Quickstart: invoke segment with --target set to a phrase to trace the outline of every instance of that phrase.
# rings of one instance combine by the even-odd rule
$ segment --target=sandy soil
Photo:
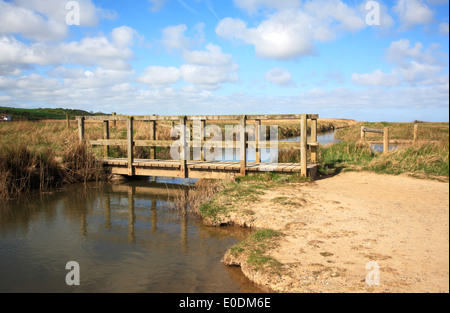
[[[283,264],[283,274],[255,271],[246,263],[245,258],[235,258],[228,252],[222,261],[226,264],[241,266],[242,270],[251,280],[276,292],[433,292],[449,292],[449,183],[395,176],[351,172],[305,184],[293,184],[266,191],[259,202],[245,204],[245,210],[255,211],[253,215],[234,213],[227,217],[240,225],[281,230],[285,235],[277,246],[270,250],[269,254]],[[378,265],[379,284],[376,279],[377,269]]]

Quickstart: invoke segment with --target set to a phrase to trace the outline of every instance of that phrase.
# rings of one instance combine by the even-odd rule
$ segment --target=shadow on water
[[[0,292],[235,292],[263,292],[244,277],[240,269],[224,266],[220,261],[228,248],[248,235],[248,230],[233,227],[211,228],[206,226],[195,216],[168,209],[168,204],[186,191],[180,180],[162,179],[155,182],[139,179],[117,184],[106,183],[71,186],[50,194],[37,195],[18,201],[5,203],[0,206]],[[69,271],[64,268],[69,260],[80,263],[80,286],[67,286],[64,279]]]

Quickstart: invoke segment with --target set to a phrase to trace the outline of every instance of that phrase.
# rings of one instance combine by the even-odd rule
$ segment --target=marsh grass
[[[339,130],[336,135],[342,142],[320,147],[319,151],[320,173],[327,175],[347,171],[362,170],[385,174],[397,175],[402,174],[423,178],[440,179],[448,180],[449,174],[449,123],[419,123],[419,139],[413,143],[414,133],[414,123],[393,123],[381,122],[379,123],[359,123],[353,127]],[[367,142],[361,142],[360,137],[361,126],[379,129],[390,127],[390,142],[397,142],[400,146],[394,151],[386,154],[373,152]],[[367,133],[366,141],[380,140],[380,136]]]

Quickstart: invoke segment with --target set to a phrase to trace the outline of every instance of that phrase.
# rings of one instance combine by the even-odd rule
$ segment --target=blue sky
[[[346,118],[371,121],[449,121],[449,0],[350,1],[332,0],[303,1],[299,0],[146,0],[123,1],[115,0],[0,0],[0,106],[32,108],[41,107],[81,108],[89,111],[124,114],[150,114],[173,115],[196,114],[242,114],[317,113],[324,118]]]

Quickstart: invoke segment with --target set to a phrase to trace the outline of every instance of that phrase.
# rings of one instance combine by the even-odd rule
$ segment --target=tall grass
[[[449,147],[448,143],[427,143],[425,142],[412,145],[407,147],[401,148],[391,153],[380,155],[363,168],[380,173],[399,174],[407,174],[420,177],[431,177],[440,176],[449,178]]]
[[[320,173],[325,174],[337,173],[343,170],[363,170],[396,175],[403,174],[425,178],[440,178],[448,180],[449,174],[449,131],[448,123],[420,123],[419,128],[419,138],[418,142],[413,142],[414,134],[414,123],[393,123],[382,122],[378,123],[359,123],[353,127],[340,130],[336,135],[343,142],[319,148]],[[394,151],[386,154],[373,152],[369,147],[368,142],[360,142],[360,132],[361,126],[380,129],[384,127],[390,127],[390,142],[400,143],[399,147]],[[366,140],[381,140],[379,135],[370,135]]]
[[[56,186],[62,182],[64,175],[54,158],[50,150],[45,153],[41,153],[31,152],[28,148],[23,145],[14,145],[9,147],[5,148],[0,151],[0,198],[5,199],[10,199],[19,195],[26,194],[35,189],[43,190],[51,187]]]

